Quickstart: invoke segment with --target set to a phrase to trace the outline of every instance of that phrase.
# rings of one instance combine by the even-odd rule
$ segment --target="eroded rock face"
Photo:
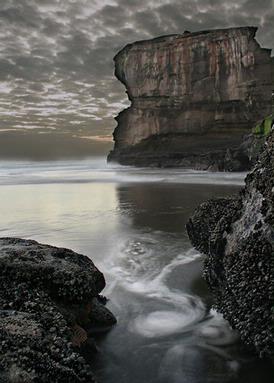
[[[128,45],[115,56],[115,75],[126,87],[131,106],[116,117],[118,124],[114,133],[115,146],[108,159],[125,164],[167,166],[182,166],[203,169],[213,168],[225,170],[227,149],[234,150],[240,145],[243,135],[250,131],[258,120],[271,113],[271,98],[273,86],[273,61],[270,56],[271,50],[261,48],[255,39],[256,27],[245,27],[166,36],[150,40],[137,42]],[[241,159],[241,153],[237,152],[231,155],[239,159],[239,170],[248,166],[246,157]]]
[[[196,248],[206,254],[204,270],[204,275],[215,298],[216,307],[240,334],[243,342],[255,349],[262,356],[274,356],[274,217],[274,129],[271,133],[264,146],[256,165],[246,178],[246,185],[239,195],[226,199],[211,200],[200,205],[186,226],[191,241]]]
[[[90,359],[96,350],[94,340],[89,336],[90,330],[110,328],[117,321],[111,312],[101,303],[103,299],[99,294],[105,285],[104,277],[89,258],[70,250],[41,244],[34,241],[15,238],[0,238],[0,382],[10,383],[47,382],[67,382],[71,383],[82,382],[96,382],[89,364],[83,355],[88,354]]]

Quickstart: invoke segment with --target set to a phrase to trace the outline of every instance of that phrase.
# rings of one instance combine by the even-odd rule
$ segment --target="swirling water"
[[[108,305],[118,318],[118,325],[110,332],[97,338],[99,351],[93,366],[100,382],[104,383],[212,383],[241,382],[254,383],[271,383],[274,369],[265,361],[260,361],[242,348],[236,333],[232,331],[221,315],[210,309],[211,297],[201,277],[202,255],[191,247],[185,231],[185,223],[197,205],[208,198],[236,193],[243,183],[244,174],[213,173],[186,171],[179,169],[139,169],[115,166],[107,167],[103,158],[92,158],[79,161],[31,162],[1,162],[0,173],[0,236],[18,236],[69,248],[90,256],[106,276],[107,286],[103,293],[110,298]]]

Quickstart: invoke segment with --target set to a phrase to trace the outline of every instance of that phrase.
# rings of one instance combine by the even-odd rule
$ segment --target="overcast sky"
[[[64,132],[79,136],[101,136],[110,135],[115,125],[113,117],[128,104],[123,86],[113,76],[113,56],[126,44],[134,41],[171,33],[182,33],[186,30],[194,31],[212,28],[220,28],[234,26],[256,25],[260,27],[256,39],[266,47],[273,48],[274,34],[273,22],[274,18],[274,4],[273,0],[146,0],[0,0],[0,130],[30,130],[40,132]]]

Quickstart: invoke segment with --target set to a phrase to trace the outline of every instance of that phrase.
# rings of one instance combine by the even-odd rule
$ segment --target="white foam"
[[[165,336],[178,332],[187,331],[189,326],[198,322],[205,316],[205,308],[201,299],[178,290],[169,288],[166,282],[167,278],[173,270],[182,265],[192,262],[202,256],[195,249],[190,249],[184,253],[179,254],[164,266],[156,262],[158,255],[157,249],[151,249],[148,245],[155,246],[155,242],[150,242],[148,237],[146,243],[137,240],[130,242],[125,246],[121,246],[118,258],[116,253],[112,260],[108,260],[108,265],[113,264],[108,270],[111,274],[112,284],[109,285],[106,293],[109,295],[117,286],[131,293],[140,295],[146,299],[160,303],[163,309],[145,313],[144,312],[131,319],[128,326],[130,330],[139,334],[145,337],[152,337]]]
[[[155,311],[146,315],[141,315],[136,318],[133,324],[132,329],[141,335],[148,337],[153,337],[166,336],[177,332],[181,332],[184,330],[197,319],[194,310],[187,310],[187,312],[161,311]]]
[[[0,184],[29,184],[52,183],[92,183],[96,182],[109,183],[143,183],[150,182],[193,184],[243,185],[245,173],[236,173],[214,172],[198,171],[172,168],[166,169],[137,168],[112,164],[106,164],[106,157],[94,157],[83,160],[51,161],[31,162],[33,161],[1,161],[0,180]]]
[[[195,334],[199,337],[204,346],[226,346],[234,343],[238,338],[237,333],[232,331],[227,321],[225,321],[222,315],[214,310],[211,310],[208,320],[204,322],[195,330]]]
[[[138,332],[141,335],[148,337],[153,337],[164,336],[179,332],[187,331],[202,319],[205,314],[205,308],[201,300],[197,297],[188,295],[181,292],[168,289],[168,287],[160,285],[158,291],[153,289],[147,293],[149,298],[153,298],[166,304],[170,304],[171,311],[159,310],[137,316],[129,325],[130,330]]]

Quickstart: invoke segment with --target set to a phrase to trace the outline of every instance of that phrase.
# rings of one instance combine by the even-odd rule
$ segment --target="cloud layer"
[[[109,135],[115,125],[113,117],[128,104],[123,86],[114,78],[112,58],[126,43],[170,33],[181,33],[185,30],[193,31],[211,28],[221,28],[233,26],[256,25],[260,27],[257,37],[258,41],[266,47],[273,48],[273,29],[274,7],[273,0],[230,0],[225,2],[216,0],[47,0],[7,0],[0,5],[0,112],[1,116],[0,131],[17,131],[58,132],[81,136],[100,135]]]

